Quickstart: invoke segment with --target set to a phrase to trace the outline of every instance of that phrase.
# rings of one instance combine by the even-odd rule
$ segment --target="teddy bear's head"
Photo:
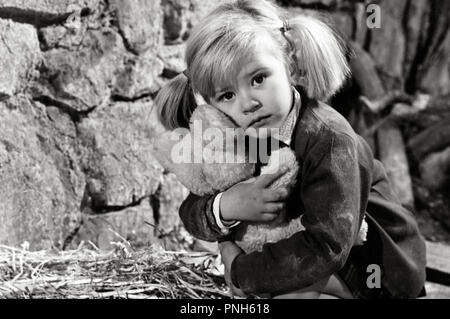
[[[179,181],[193,193],[199,195],[211,194],[217,191],[223,191],[237,183],[253,176],[255,169],[255,164],[250,162],[245,145],[245,138],[243,130],[238,128],[228,116],[214,107],[206,104],[197,107],[190,118],[190,129],[176,129],[172,131],[166,131],[156,138],[154,144],[154,155],[163,167],[176,175]]]

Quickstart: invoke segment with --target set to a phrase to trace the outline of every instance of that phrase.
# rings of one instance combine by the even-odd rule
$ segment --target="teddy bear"
[[[164,132],[154,140],[154,155],[163,167],[170,172],[175,174],[180,183],[193,193],[200,196],[222,192],[240,182],[250,182],[255,179],[256,164],[249,151],[244,145],[245,137],[245,132],[237,127],[233,121],[225,114],[216,108],[207,104],[203,104],[196,107],[190,118],[189,130],[181,128]],[[231,235],[235,243],[246,253],[261,251],[264,244],[275,242],[289,237],[295,233],[304,230],[301,220],[300,211],[297,218],[288,218],[285,211],[281,211],[273,221],[265,223],[253,222],[242,222],[232,230]],[[280,169],[285,168],[285,173],[276,179],[269,187],[275,189],[282,187],[290,189],[295,185],[299,166],[294,153],[288,146],[272,150],[266,166],[261,167],[261,174],[269,174],[274,173]],[[366,237],[367,225],[364,220],[355,244],[362,244]]]

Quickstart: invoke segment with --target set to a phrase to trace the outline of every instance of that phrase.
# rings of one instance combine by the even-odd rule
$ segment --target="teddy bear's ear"
[[[193,139],[189,131],[185,129],[186,130],[167,131],[157,137],[154,144],[154,156],[163,167],[170,172],[176,175],[178,181],[191,191],[191,192],[200,196],[211,193],[212,187],[206,182],[202,172],[202,163],[197,161],[193,156]]]
[[[173,152],[185,137],[190,134],[188,130],[176,132],[174,131],[167,131],[159,135],[154,139],[153,148],[154,152],[153,154],[159,162],[165,169],[170,170],[176,161],[172,155]]]

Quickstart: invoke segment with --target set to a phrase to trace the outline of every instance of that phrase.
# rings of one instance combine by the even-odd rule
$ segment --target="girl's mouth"
[[[263,116],[260,116],[258,117],[250,123],[248,127],[252,127],[257,128],[262,126],[268,123],[270,118],[271,118],[271,115],[267,115]]]

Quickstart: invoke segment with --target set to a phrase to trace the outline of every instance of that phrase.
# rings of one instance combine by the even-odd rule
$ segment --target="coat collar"
[[[279,137],[280,141],[290,147],[292,140],[292,136],[295,129],[296,124],[299,114],[302,105],[301,96],[297,89],[294,87],[292,87],[293,95],[293,105],[286,119],[280,128]]]

